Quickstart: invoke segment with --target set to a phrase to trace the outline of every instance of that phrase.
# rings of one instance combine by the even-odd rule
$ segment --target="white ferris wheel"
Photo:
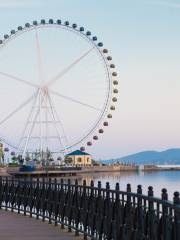
[[[26,23],[24,27],[20,26],[15,30],[11,30],[10,34],[4,35],[4,39],[0,41],[0,101],[1,105],[0,124],[0,138],[6,146],[6,151],[9,147],[25,156],[26,152],[43,151],[49,150],[54,153],[66,154],[74,148],[78,148],[83,151],[89,146],[103,136],[104,130],[108,125],[116,105],[118,91],[117,87],[118,83],[114,64],[108,50],[103,45],[90,31],[69,22],[65,21],[49,19],[48,21],[42,19],[40,22],[34,20],[32,24]]]

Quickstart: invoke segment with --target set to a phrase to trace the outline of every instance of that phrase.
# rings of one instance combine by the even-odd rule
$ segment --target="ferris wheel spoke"
[[[70,101],[76,103],[87,107],[97,111],[101,111],[101,109],[88,104],[75,99],[64,95],[52,90],[49,90],[49,92],[55,95]]]
[[[20,140],[18,146],[19,151],[20,149],[20,147],[24,136],[27,128],[28,126],[28,124],[31,118],[32,118],[33,110],[35,107],[35,105],[37,100],[38,94],[38,90],[35,95],[35,97],[31,107],[31,109],[28,115],[25,126],[22,132]]]
[[[47,82],[46,86],[48,87],[54,83],[59,79],[61,78],[68,72],[83,59],[91,52],[92,52],[92,50],[96,47],[93,47],[91,48],[87,51],[84,53],[74,61],[61,72],[58,74],[53,78],[49,81]]]
[[[0,71],[0,75],[5,76],[5,77],[10,78],[17,81],[25,84],[35,88],[39,88],[40,86],[36,84],[30,82],[20,78],[7,73],[3,72]]]
[[[0,121],[0,125],[1,125],[14,115],[27,105],[36,95],[36,93],[34,93],[34,94],[19,106],[13,111],[9,114],[2,120]]]
[[[43,81],[43,76],[44,78],[43,74],[43,70],[42,57],[40,44],[38,32],[38,31],[36,27],[35,37],[36,41],[36,51],[37,57],[38,67],[38,71],[39,79],[42,85]]]

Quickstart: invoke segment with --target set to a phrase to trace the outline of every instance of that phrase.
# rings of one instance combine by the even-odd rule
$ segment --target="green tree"
[[[95,161],[97,160],[92,159],[92,165],[95,166],[99,166],[100,165],[99,162]]]
[[[12,158],[11,158],[13,163],[17,163],[17,157],[16,156],[12,156]]]
[[[3,157],[4,153],[3,155],[3,149],[0,149],[0,164],[3,164],[4,162]]]

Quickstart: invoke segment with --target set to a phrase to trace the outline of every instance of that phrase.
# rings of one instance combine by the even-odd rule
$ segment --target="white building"
[[[65,156],[65,162],[69,164],[74,165],[87,166],[92,164],[92,159],[91,155],[85,152],[79,151],[81,150],[78,150],[74,151],[70,153]]]

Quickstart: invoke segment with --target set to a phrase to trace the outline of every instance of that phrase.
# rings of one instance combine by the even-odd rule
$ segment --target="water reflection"
[[[108,182],[109,182],[111,187],[114,188],[116,183],[119,182],[121,190],[125,190],[126,188],[127,183],[130,183],[132,187],[132,191],[135,192],[137,191],[137,185],[142,185],[144,195],[145,194],[147,194],[147,190],[149,185],[153,186],[154,190],[154,195],[158,197],[162,196],[161,195],[161,189],[165,187],[168,191],[170,201],[173,197],[173,193],[176,191],[180,191],[180,171],[153,171],[145,172],[139,171],[141,172],[124,172],[118,173],[120,172],[107,173],[97,173],[83,174],[76,177],[78,180],[79,184],[82,184],[83,180],[87,180],[86,181],[89,186],[92,179],[93,180],[96,187],[98,183],[98,181],[101,181],[103,187],[105,187],[107,181]]]

